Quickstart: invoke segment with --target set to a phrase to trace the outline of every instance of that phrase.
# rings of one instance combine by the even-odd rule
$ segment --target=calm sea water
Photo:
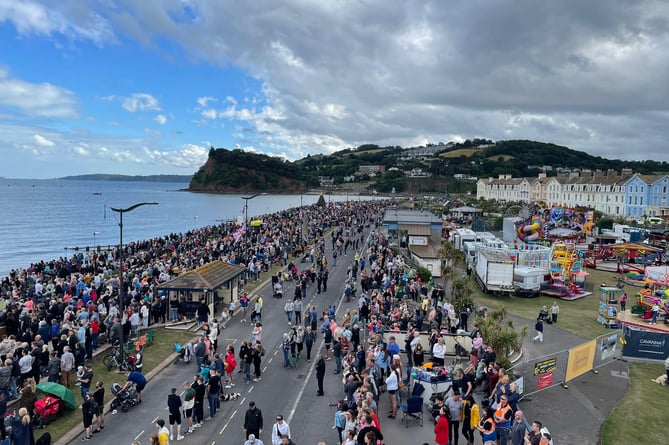
[[[6,276],[12,268],[26,267],[33,262],[58,258],[87,247],[116,245],[119,241],[119,215],[109,208],[126,208],[136,203],[154,201],[159,202],[158,206],[143,206],[123,215],[123,242],[147,239],[171,233],[185,232],[200,227],[217,224],[222,220],[243,219],[244,203],[240,195],[223,195],[185,192],[177,191],[187,187],[187,183],[167,183],[49,180],[22,180],[0,179],[0,277]],[[314,203],[319,199],[317,195],[261,195],[249,201],[248,217]],[[326,202],[337,202],[360,197],[326,196]]]

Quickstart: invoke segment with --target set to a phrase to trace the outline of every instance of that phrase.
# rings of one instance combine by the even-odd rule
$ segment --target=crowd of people
[[[30,417],[37,396],[35,386],[42,379],[60,383],[69,388],[79,385],[83,405],[87,400],[94,381],[89,362],[103,339],[115,345],[125,344],[141,330],[153,324],[195,315],[199,321],[209,320],[209,308],[202,304],[195,307],[183,298],[168,299],[154,290],[156,286],[182,273],[215,260],[245,265],[250,280],[257,280],[275,263],[287,264],[289,259],[313,259],[314,252],[308,248],[331,226],[350,225],[354,218],[368,219],[386,204],[380,201],[369,201],[307,206],[259,216],[264,225],[252,230],[231,222],[178,234],[172,234],[148,240],[128,243],[121,251],[117,246],[105,251],[78,252],[72,256],[34,263],[27,267],[14,269],[0,281],[0,324],[6,328],[0,346],[0,393],[4,403],[0,403],[0,408],[5,408],[7,402],[17,399]],[[240,350],[246,381],[261,380],[259,358],[264,355],[260,332],[256,332],[248,347]],[[235,308],[223,310],[220,326],[217,320],[206,324],[205,338],[215,343],[219,330],[225,327]],[[234,383],[227,356],[222,370],[217,369],[220,357],[212,357],[212,374],[220,373],[230,388]],[[254,327],[261,329],[262,300],[254,302]],[[85,412],[86,438],[101,430],[101,425],[92,432]],[[200,350],[196,347],[196,362],[202,366]],[[320,270],[319,283],[326,285]],[[141,374],[141,360],[135,364]],[[351,247],[347,241],[341,248]],[[235,304],[244,305],[244,298]],[[248,369],[254,363],[254,373]],[[134,356],[141,357],[139,349]]]
[[[442,287],[432,282],[425,282],[388,247],[385,238],[372,238],[348,267],[344,290],[347,300],[356,300],[356,295],[346,295],[347,288],[356,289],[359,281],[362,290],[357,300],[357,307],[339,315],[332,310],[324,312],[318,320],[318,332],[323,335],[324,351],[316,357],[317,396],[324,395],[325,361],[335,359],[334,375],[341,379],[342,390],[333,422],[343,445],[382,443],[383,439],[380,406],[387,403],[387,419],[397,419],[401,399],[410,396],[409,375],[421,368],[449,368],[454,390],[449,394],[438,394],[434,397],[432,414],[435,421],[435,442],[440,445],[458,445],[460,433],[468,445],[472,445],[477,434],[486,443],[521,445],[549,443],[549,434],[541,432],[541,423],[536,421],[530,425],[517,406],[520,395],[516,384],[511,381],[504,368],[497,363],[497,356],[491,345],[487,344],[476,321],[469,330],[469,319],[475,316],[486,318],[486,309],[481,307],[474,315],[472,308],[455,308]],[[443,337],[449,334],[467,335],[471,337],[472,349],[463,353],[469,359],[465,361],[454,360],[454,366],[445,367],[445,349]],[[283,340],[286,359],[293,353],[291,332],[301,332],[301,327],[296,328],[289,317],[290,331]],[[427,331],[429,349],[425,352],[421,338]],[[304,328],[314,328],[312,321],[307,321]],[[290,308],[288,304],[284,308],[287,315]]]
[[[35,397],[34,384],[43,378],[69,386],[80,384],[86,440],[104,429],[104,416],[97,412],[104,403],[104,393],[90,392],[95,378],[87,365],[103,334],[110,342],[122,344],[151,323],[177,320],[190,314],[183,300],[168,299],[153,290],[157,285],[183,272],[217,259],[246,266],[249,280],[258,280],[277,262],[287,267],[288,273],[272,276],[273,290],[284,292],[286,278],[294,284],[294,293],[283,306],[289,328],[280,344],[286,368],[295,360],[316,361],[317,396],[325,395],[326,361],[334,360],[333,378],[342,379],[334,423],[343,445],[374,445],[383,441],[379,405],[387,393],[388,419],[396,419],[413,368],[426,365],[445,366],[442,335],[456,332],[473,337],[469,361],[454,369],[452,396],[434,399],[435,442],[456,445],[461,431],[468,445],[473,444],[476,430],[485,440],[516,445],[546,440],[528,425],[517,406],[518,393],[475,323],[470,331],[467,320],[475,314],[463,307],[458,313],[443,289],[432,281],[426,282],[388,246],[388,240],[374,230],[369,237],[362,236],[365,225],[377,225],[383,202],[361,202],[292,209],[261,217],[264,226],[253,231],[228,223],[125,245],[123,254],[116,248],[104,253],[88,252],[15,270],[0,283],[0,318],[7,330],[0,347],[0,393],[6,400],[21,397],[28,417]],[[158,419],[155,444],[193,434],[206,418],[215,418],[226,388],[234,392],[238,373],[246,383],[260,382],[263,355],[262,297],[251,303],[245,294],[222,311],[220,319],[209,317],[208,307],[195,309],[204,334],[193,348],[196,368],[192,381],[184,383],[183,400],[173,387],[167,399],[169,419]],[[314,307],[302,307],[307,287],[314,286],[317,293],[327,291],[328,271],[351,252],[354,260],[346,262],[347,274],[342,290],[347,302],[356,301],[357,306],[338,315],[332,306],[319,314]],[[240,306],[243,322],[250,311],[250,336],[242,341],[236,355],[234,346],[226,344],[224,353],[218,353],[217,336]],[[262,445],[262,414],[252,401],[243,423],[248,445]],[[272,434],[272,445],[292,444],[291,432],[282,430],[283,417],[276,418],[280,434]],[[295,275],[289,261],[307,262],[303,273]],[[312,355],[317,335],[323,336],[324,349]],[[424,350],[419,336],[429,331],[429,350]],[[126,288],[121,292],[118,272],[123,269]],[[73,375],[82,366],[82,375]]]

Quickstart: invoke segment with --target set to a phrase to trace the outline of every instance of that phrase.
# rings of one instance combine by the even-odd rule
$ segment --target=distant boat
[[[102,195],[102,192],[93,192],[93,195]]]

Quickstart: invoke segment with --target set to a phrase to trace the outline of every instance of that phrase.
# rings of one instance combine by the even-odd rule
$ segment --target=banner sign
[[[535,376],[548,373],[551,373],[555,371],[557,367],[557,358],[553,358],[545,360],[535,363],[533,372]]]
[[[593,340],[570,349],[566,375],[566,380],[567,382],[591,370],[593,367],[595,357],[596,347],[597,347],[596,340]]]
[[[639,330],[627,328],[625,330],[625,339],[626,343],[623,347],[623,355],[629,357],[659,360],[665,360],[669,353],[669,334],[657,332]]]
[[[553,384],[553,374],[554,373],[551,372],[540,375],[537,382],[537,388],[538,390],[549,387]]]

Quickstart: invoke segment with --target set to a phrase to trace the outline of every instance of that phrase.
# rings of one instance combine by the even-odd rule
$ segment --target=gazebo
[[[170,300],[177,293],[179,301],[184,301],[197,303],[203,301],[209,306],[210,313],[214,314],[218,303],[226,305],[238,299],[238,293],[240,278],[246,271],[246,267],[228,263],[218,260],[184,273],[166,282],[162,283],[156,287],[156,292],[166,291]]]

